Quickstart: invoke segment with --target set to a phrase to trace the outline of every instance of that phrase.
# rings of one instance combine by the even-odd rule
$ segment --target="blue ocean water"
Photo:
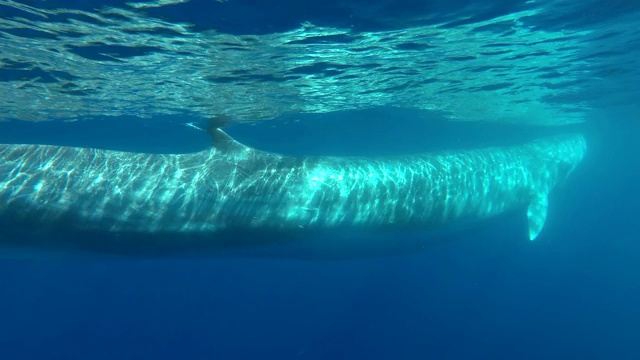
[[[638,359],[640,310],[638,221],[640,193],[635,187],[640,174],[637,99],[640,3],[632,1],[597,2],[543,1],[225,1],[86,2],[82,1],[0,1],[0,119],[0,143],[38,143],[107,148],[143,152],[183,152],[200,150],[210,144],[206,133],[193,128],[215,113],[235,115],[239,121],[228,132],[244,143],[262,149],[296,155],[388,155],[526,141],[531,138],[577,128],[587,135],[590,152],[569,181],[552,195],[545,232],[534,242],[527,241],[525,214],[507,214],[462,231],[445,231],[432,247],[410,255],[327,261],[272,259],[127,259],[123,260],[14,258],[0,260],[0,358],[5,359],[410,359],[422,358],[451,359]],[[420,234],[396,232],[395,241]]]

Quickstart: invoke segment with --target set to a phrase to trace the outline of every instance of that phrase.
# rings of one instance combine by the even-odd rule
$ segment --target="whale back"
[[[183,154],[150,154],[40,145],[0,145],[0,226],[18,231],[9,239],[6,235],[0,241],[11,245],[45,249],[62,248],[137,255],[212,252],[234,248],[237,255],[250,248],[260,249],[285,244],[294,252],[304,252],[307,247],[345,248],[346,240],[325,241],[338,238],[335,234],[357,233],[369,240],[357,242],[356,251],[368,252],[372,233],[384,228],[406,230],[438,225],[462,218],[485,219],[512,209],[527,208],[529,239],[535,239],[543,228],[547,214],[549,193],[571,174],[585,154],[586,142],[582,135],[565,135],[542,139],[524,145],[395,157],[291,157],[259,150],[239,143],[215,124],[208,129],[213,147],[200,152]],[[410,246],[386,242],[388,237],[376,240],[377,248],[418,249],[422,247],[421,239]],[[25,232],[44,235],[24,244]],[[330,236],[309,236],[329,230]],[[50,234],[62,234],[55,240]]]

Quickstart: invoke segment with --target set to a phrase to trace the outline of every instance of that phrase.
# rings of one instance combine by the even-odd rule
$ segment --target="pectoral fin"
[[[529,230],[529,239],[534,240],[539,234],[544,226],[546,219],[547,215],[548,203],[548,198],[547,194],[540,193],[533,196],[533,197],[529,205],[527,213]]]

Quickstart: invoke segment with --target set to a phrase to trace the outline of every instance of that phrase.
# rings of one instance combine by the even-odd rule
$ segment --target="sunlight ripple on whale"
[[[226,134],[213,121],[209,129],[213,142],[212,149],[186,154],[158,154],[132,153],[95,149],[39,145],[0,145],[0,218],[4,227],[16,227],[48,234],[66,234],[63,241],[2,240],[13,246],[40,247],[131,254],[193,252],[265,245],[292,241],[291,234],[337,229],[426,228],[463,219],[483,219],[514,209],[526,209],[530,240],[536,239],[543,227],[546,219],[549,194],[556,185],[564,181],[582,159],[586,150],[586,141],[581,134],[561,135],[538,140],[523,145],[390,157],[293,157],[261,151],[241,144]]]

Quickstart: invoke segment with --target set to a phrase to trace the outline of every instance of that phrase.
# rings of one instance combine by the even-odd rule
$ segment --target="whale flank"
[[[368,233],[377,229],[416,229],[429,228],[465,219],[485,219],[512,210],[523,209],[528,219],[528,238],[532,240],[539,236],[546,220],[549,194],[571,174],[586,153],[586,141],[580,133],[539,139],[522,145],[389,157],[295,157],[261,151],[237,142],[220,128],[225,122],[213,122],[208,129],[213,143],[211,149],[187,154],[152,154],[57,146],[9,144],[0,145],[0,220],[3,226],[62,240],[22,240],[14,236],[1,238],[3,245],[13,247],[134,254],[172,253],[215,254],[234,249],[261,248],[295,244],[296,251],[312,252],[323,244],[317,239],[305,249],[305,235],[327,231]],[[358,241],[358,250],[367,251],[367,241]],[[393,248],[400,246],[390,238],[385,241]],[[336,247],[336,242],[327,240],[327,248]],[[376,246],[385,245],[384,240],[376,240]]]

